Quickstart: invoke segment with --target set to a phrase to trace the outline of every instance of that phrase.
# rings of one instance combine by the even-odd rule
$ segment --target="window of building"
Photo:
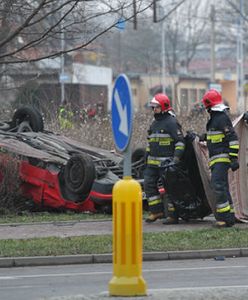
[[[199,99],[200,101],[203,97],[206,91],[205,89],[200,89],[199,92]]]
[[[193,103],[197,102],[198,98],[197,100],[197,89],[191,89],[189,90],[190,96],[190,104],[195,104]]]

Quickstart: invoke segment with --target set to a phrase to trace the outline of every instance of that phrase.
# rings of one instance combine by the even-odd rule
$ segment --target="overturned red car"
[[[76,211],[103,212],[111,212],[112,194],[112,190],[114,183],[122,177],[122,165],[123,159],[120,155],[104,150],[92,147],[60,135],[44,130],[42,115],[33,107],[26,106],[19,109],[15,112],[11,121],[0,123],[0,144],[2,157],[8,157],[14,154],[20,162],[19,173],[21,181],[21,188],[24,196],[30,198],[38,205],[43,208],[68,209]],[[143,178],[142,174],[144,167],[144,149],[138,149],[134,151],[132,158],[132,176],[136,179]]]

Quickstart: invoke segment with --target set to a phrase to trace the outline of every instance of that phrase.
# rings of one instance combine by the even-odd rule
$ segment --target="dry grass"
[[[63,134],[67,136],[83,142],[91,146],[98,147],[109,150],[115,149],[112,132],[111,123],[111,117],[108,115],[101,117],[97,117],[94,119],[87,120],[87,122],[83,123],[76,122],[73,130],[60,130],[56,119],[46,124],[47,129],[56,132]],[[133,121],[132,144],[132,148],[146,147],[147,138],[147,131],[153,119],[153,115],[151,111],[147,109],[147,111],[135,114]],[[200,134],[205,132],[205,128],[207,120],[207,113],[204,112],[198,115],[178,116],[178,119],[181,124],[183,128],[184,133],[189,130],[193,131]]]
[[[19,175],[19,171],[20,163],[18,159],[14,157],[7,154],[2,154],[0,157],[0,215],[11,213],[18,213],[26,209],[26,200],[22,196],[20,185],[21,187],[21,180]]]

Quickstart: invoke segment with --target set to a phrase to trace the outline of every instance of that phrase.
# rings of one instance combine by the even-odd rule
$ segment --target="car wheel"
[[[32,130],[32,131],[37,132],[42,131],[44,128],[43,120],[41,115],[35,108],[27,106],[25,106],[16,110],[16,111],[13,116],[12,121],[12,128],[16,128],[17,127],[17,131],[20,132],[22,132],[18,128],[23,122],[26,122],[25,127],[27,124],[27,122]]]
[[[4,122],[0,122],[0,130],[6,131],[10,129],[10,125],[8,123]]]
[[[139,162],[139,161],[144,163],[145,162],[145,158],[146,152],[145,148],[138,148],[134,150],[132,154],[132,163]]]
[[[95,169],[94,164],[90,156],[84,153],[85,154],[76,154],[71,157],[68,161],[65,167],[64,174],[64,181],[66,186],[71,192],[79,194],[88,194],[90,191],[92,187],[95,177]]]
[[[39,121],[38,120],[40,130],[38,131],[42,132],[44,129],[44,124],[43,117],[41,113],[36,107],[32,107],[32,109],[36,112],[37,116],[37,117]]]
[[[131,157],[132,165],[132,172],[134,173],[134,177],[140,179],[142,179],[144,176],[145,162],[146,152],[145,148],[138,148],[134,150]]]

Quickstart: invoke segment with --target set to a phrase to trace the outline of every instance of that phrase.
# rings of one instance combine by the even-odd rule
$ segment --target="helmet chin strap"
[[[154,111],[154,115],[162,115],[163,113],[164,112],[155,113]]]
[[[163,116],[163,112],[159,112],[161,113],[154,113],[154,117],[155,119],[159,119]]]

